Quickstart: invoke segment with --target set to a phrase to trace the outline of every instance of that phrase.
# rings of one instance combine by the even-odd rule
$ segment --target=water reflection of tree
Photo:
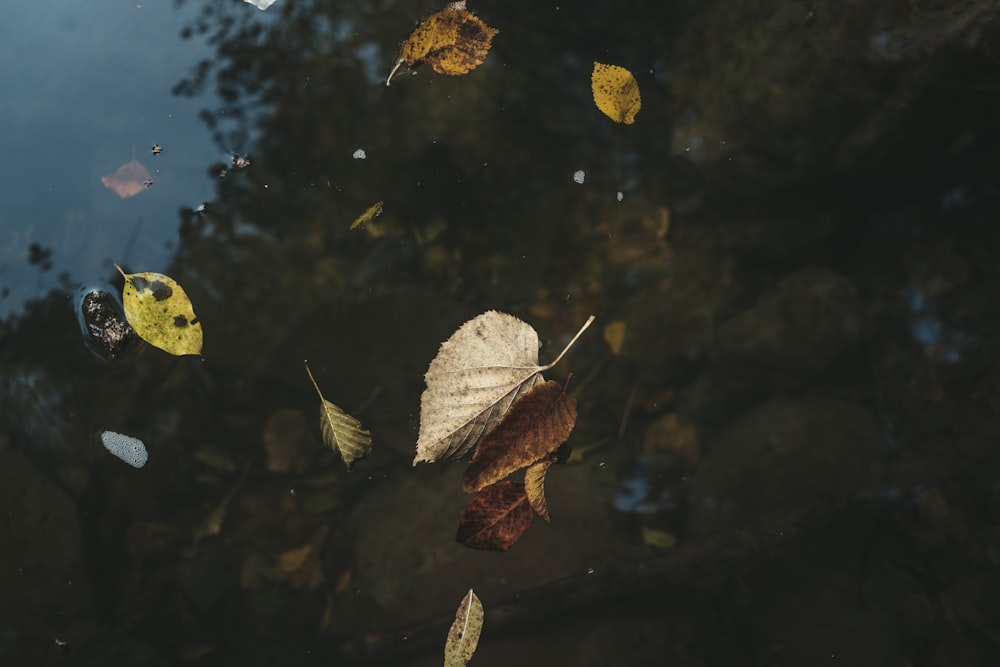
[[[571,7],[483,6],[480,13],[502,30],[485,65],[465,78],[446,78],[427,71],[385,87],[381,81],[400,37],[433,3],[280,2],[263,14],[240,2],[208,2],[186,36],[211,40],[218,53],[176,88],[180,96],[214,86],[220,105],[203,113],[220,150],[248,153],[253,164],[243,171],[213,164],[218,194],[202,213],[183,212],[183,238],[172,274],[186,286],[206,327],[206,361],[170,359],[155,352],[98,371],[85,354],[62,293],[40,300],[0,331],[6,414],[0,425],[33,459],[78,492],[103,614],[113,624],[127,621],[152,642],[176,635],[218,647],[222,633],[249,628],[311,640],[323,601],[280,586],[243,594],[231,578],[218,606],[191,612],[190,600],[161,604],[201,589],[223,568],[234,573],[248,546],[277,552],[304,544],[303,527],[318,521],[341,529],[366,482],[364,475],[335,479],[342,506],[318,517],[287,510],[287,484],[259,471],[264,420],[278,408],[301,409],[309,425],[315,398],[300,367],[303,355],[325,376],[324,390],[348,408],[362,405],[377,385],[383,390],[374,408],[361,416],[377,435],[376,455],[365,466],[373,475],[405,464],[425,364],[454,324],[487,306],[532,313],[541,330],[571,332],[592,309],[630,318],[644,343],[589,386],[580,430],[615,430],[635,387],[649,422],[671,404],[717,431],[772,394],[832,392],[841,407],[884,412],[886,434],[924,447],[889,490],[908,480],[955,480],[964,461],[938,442],[963,424],[990,423],[997,408],[995,333],[990,333],[996,236],[976,206],[990,207],[987,172],[975,168],[985,148],[960,148],[953,161],[970,180],[971,205],[944,222],[931,218],[933,191],[903,205],[891,194],[872,215],[866,201],[832,212],[812,201],[769,196],[752,159],[720,168],[727,183],[745,179],[737,206],[753,203],[755,219],[699,219],[665,240],[667,223],[697,209],[703,175],[686,160],[669,159],[672,123],[662,80],[643,79],[644,109],[634,127],[615,127],[593,109],[587,84],[592,59],[666,64],[674,41],[658,3],[594,3],[584,12]],[[733,568],[751,571],[781,548],[807,554],[825,538],[780,536],[765,519],[764,530],[734,544],[698,543],[676,560],[658,559],[649,580],[629,557],[618,562],[624,578],[589,587],[586,576],[558,584],[531,609],[553,619],[583,586],[590,592],[585,616],[596,626],[607,621],[606,598],[633,609],[654,583],[675,595],[695,578],[699,587],[672,615],[629,619],[674,628],[697,618],[677,640],[712,655],[714,595],[748,642],[755,637],[741,579],[734,594],[723,584]],[[775,312],[795,313],[806,289],[771,288],[800,264],[827,264],[882,310],[866,350],[850,345],[830,370],[754,367],[755,359],[709,358],[710,345],[727,318],[760,337]],[[926,534],[906,526],[872,548],[893,575],[913,565],[899,550],[939,549],[930,558],[974,560],[985,542],[942,548],[959,519],[977,522],[976,501],[953,506],[934,495],[931,510],[948,517]],[[157,457],[170,472],[143,478],[142,488],[111,467],[95,466],[94,429],[111,423],[159,435]],[[912,313],[896,299],[907,282],[947,288],[922,314],[966,320],[948,334],[985,369],[980,377],[952,361],[937,340],[923,353],[908,338]],[[950,94],[933,91],[908,121],[911,130],[931,117],[942,137],[990,137],[980,99],[964,89],[960,129]],[[884,534],[889,501],[856,507],[856,515],[804,500],[818,534],[832,514],[844,563],[864,548],[857,531]],[[228,492],[245,460],[255,466],[245,487],[247,505],[233,518],[233,537],[191,548],[190,529]],[[815,136],[810,114],[823,112],[824,132],[843,127],[839,115],[816,106],[858,102],[802,87],[796,137],[829,156],[836,139]],[[921,171],[910,159],[930,143],[924,137],[896,158],[897,137],[875,133],[880,162],[854,176]],[[705,49],[705,60],[688,60],[704,88],[729,83],[728,100],[769,82],[725,79],[725,53]],[[350,220],[376,200],[386,201],[380,238],[347,230]],[[786,129],[764,112],[746,126],[769,129],[757,143],[774,152]],[[351,561],[339,532],[324,565],[334,574]],[[963,449],[990,464],[984,428],[963,439]],[[727,103],[711,110],[729,131],[749,110]],[[719,2],[704,31],[731,34],[725,3]],[[101,566],[121,551],[126,530],[130,540],[125,574]],[[788,36],[743,33],[736,52]],[[345,604],[366,632],[385,616]],[[766,174],[776,191],[803,175],[778,169]],[[574,370],[593,363],[595,344],[574,350]],[[531,616],[524,606],[506,605],[508,623]],[[397,632],[378,635],[387,655],[397,650]],[[864,92],[866,81],[841,80],[844,92]],[[991,469],[986,465],[971,479],[987,490]],[[692,30],[687,52],[701,54],[701,33]],[[914,75],[951,71],[947,58]],[[859,189],[867,198],[886,183],[876,178]],[[582,189],[570,177],[580,167],[589,173]],[[782,44],[798,54],[801,38]],[[795,588],[782,578],[774,590]],[[350,157],[361,146],[368,160]]]

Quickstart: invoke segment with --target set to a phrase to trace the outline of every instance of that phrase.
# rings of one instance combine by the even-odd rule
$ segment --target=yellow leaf
[[[307,364],[305,368],[321,400],[321,428],[325,444],[340,453],[349,470],[354,462],[371,454],[372,448],[372,440],[370,432],[362,428],[360,421],[348,414],[339,407],[324,398]]]
[[[466,2],[462,0],[451,4],[423,20],[400,46],[400,51],[386,82],[387,87],[393,75],[404,61],[410,68],[422,63],[428,63],[437,73],[449,75],[466,74],[484,61],[491,46],[492,39],[499,32],[465,9]]]
[[[383,201],[377,202],[367,209],[351,224],[350,229],[353,230],[361,226],[370,222],[382,214],[383,206]]]
[[[306,561],[313,554],[313,548],[311,544],[306,544],[300,547],[288,550],[280,554],[278,558],[278,566],[280,570],[287,574],[291,574],[302,568]]]
[[[620,355],[624,343],[626,330],[626,322],[621,320],[611,322],[605,326],[603,333],[603,338],[608,345],[613,355],[617,356]]]
[[[447,637],[444,654],[444,667],[465,667],[476,650],[483,626],[484,614],[483,605],[471,588],[457,609],[455,618]]]
[[[592,91],[595,103],[600,110],[617,123],[632,124],[636,115],[641,107],[640,93],[637,81],[629,70],[615,65],[608,65],[595,62],[592,74]]]
[[[644,526],[642,529],[643,536],[643,540],[647,545],[662,549],[670,549],[676,546],[677,540],[673,534],[663,530],[653,529]]]
[[[550,522],[550,515],[544,493],[544,482],[547,471],[552,464],[552,460],[547,459],[535,463],[528,467],[525,472],[525,492],[531,506],[546,522]]]
[[[141,338],[152,345],[174,355],[201,354],[203,339],[202,327],[185,292],[178,283],[168,276],[151,272],[127,274],[116,264],[125,281],[123,292],[123,305],[127,321]]]

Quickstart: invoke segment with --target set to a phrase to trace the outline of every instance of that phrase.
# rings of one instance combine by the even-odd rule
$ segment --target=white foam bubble
[[[148,455],[144,443],[139,439],[115,432],[109,431],[103,431],[100,436],[104,447],[112,454],[128,464],[136,468],[142,468],[148,460]]]
[[[581,170],[576,170],[573,175],[573,180],[577,183],[582,185],[585,181],[585,175],[586,177],[585,171]]]
[[[354,159],[366,159],[367,155],[365,150],[359,147],[352,155]]]

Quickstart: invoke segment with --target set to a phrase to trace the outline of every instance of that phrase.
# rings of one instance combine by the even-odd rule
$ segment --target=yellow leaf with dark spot
[[[392,76],[404,62],[412,68],[421,63],[428,63],[437,73],[449,75],[466,74],[484,61],[491,46],[493,37],[499,32],[465,9],[465,0],[449,4],[446,8],[429,16],[420,23],[402,44],[392,70],[387,78],[386,85],[390,83]]]
[[[372,221],[376,218],[381,215],[383,208],[383,202],[379,201],[367,209],[351,224],[350,229],[352,230],[357,228]]]
[[[127,274],[116,264],[125,281],[123,292],[123,305],[127,321],[141,338],[152,345],[174,355],[201,354],[203,340],[203,331],[187,295],[178,283],[168,276],[151,272]]]
[[[608,65],[595,62],[592,74],[592,91],[595,103],[600,110],[617,123],[632,124],[636,115],[641,107],[640,93],[637,81],[629,70],[615,65]]]

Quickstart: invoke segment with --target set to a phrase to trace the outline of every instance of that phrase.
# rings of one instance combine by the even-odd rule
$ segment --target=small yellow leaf
[[[471,588],[457,609],[455,619],[449,631],[444,652],[444,667],[465,667],[473,655],[477,647],[483,625],[484,615],[483,605]]]
[[[400,46],[399,54],[385,84],[390,84],[392,76],[404,61],[410,68],[420,63],[428,63],[437,73],[449,75],[466,74],[484,61],[491,46],[492,39],[499,32],[465,9],[466,2],[454,2],[423,20]]]
[[[550,515],[544,493],[544,481],[548,468],[554,463],[549,458],[535,463],[528,467],[525,472],[525,491],[530,505],[546,522],[550,522]]]
[[[646,527],[642,527],[643,541],[650,546],[662,549],[670,549],[676,546],[677,542],[677,538],[671,533],[663,530],[653,529]]]
[[[612,354],[616,356],[620,355],[624,343],[626,331],[626,323],[623,319],[608,323],[604,328],[603,333],[603,337],[610,349]]]
[[[617,123],[632,124],[636,115],[641,107],[640,93],[637,81],[629,70],[615,65],[608,65],[595,62],[592,74],[592,91],[595,103],[600,110]]]
[[[127,274],[116,264],[125,281],[123,292],[123,305],[127,321],[141,338],[152,345],[174,355],[201,354],[203,340],[203,331],[187,295],[178,283],[168,276],[151,272]]]
[[[300,547],[288,550],[280,554],[278,558],[278,566],[282,572],[289,574],[293,573],[302,568],[306,561],[313,552],[313,548],[311,544],[306,544]]]
[[[353,230],[372,221],[383,213],[383,201],[377,202],[367,209],[350,225],[350,229]]]
[[[372,440],[370,432],[362,428],[360,421],[353,417],[331,402],[324,398],[307,364],[305,368],[321,400],[320,416],[323,439],[326,445],[340,453],[349,470],[355,461],[370,455],[372,451]]]

